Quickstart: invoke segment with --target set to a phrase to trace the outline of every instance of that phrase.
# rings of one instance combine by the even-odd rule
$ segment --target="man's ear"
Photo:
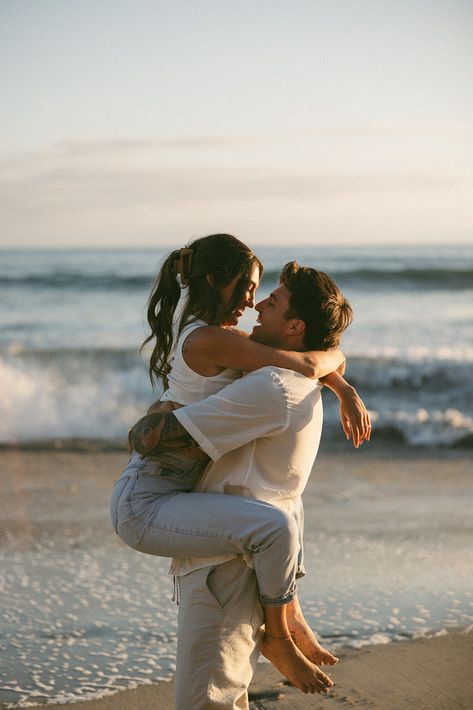
[[[289,327],[289,334],[292,336],[303,336],[306,327],[304,321],[299,319],[291,319]]]
[[[215,285],[215,278],[213,274],[207,274],[206,277],[206,279],[209,285],[212,287]]]

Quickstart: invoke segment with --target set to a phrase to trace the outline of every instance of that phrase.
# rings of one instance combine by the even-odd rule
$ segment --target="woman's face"
[[[241,301],[228,313],[225,316],[225,321],[221,324],[224,326],[236,326],[246,307],[254,308],[256,290],[260,281],[260,271],[258,265],[254,263],[249,273],[245,291],[242,295]],[[230,308],[234,298],[234,294],[240,283],[241,275],[238,275],[227,284],[219,289],[219,295],[223,311],[225,312]]]

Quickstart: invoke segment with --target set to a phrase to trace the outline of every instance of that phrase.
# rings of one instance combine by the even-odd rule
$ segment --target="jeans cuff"
[[[297,586],[294,584],[288,592],[284,595],[280,597],[275,598],[271,598],[263,596],[260,596],[260,599],[262,606],[281,606],[287,604],[292,601],[295,597],[297,592]]]

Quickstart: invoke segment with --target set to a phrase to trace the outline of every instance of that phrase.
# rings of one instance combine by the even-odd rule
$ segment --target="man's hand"
[[[158,400],[151,405],[148,410],[146,414],[150,414],[158,412],[165,412],[165,413],[173,411],[178,408],[182,406],[175,402],[168,400],[164,401]]]
[[[138,453],[144,455],[152,455],[170,449],[188,449],[189,447],[196,446],[196,442],[171,412],[156,412],[148,414],[137,422],[130,431],[128,437],[129,445]]]
[[[161,436],[161,431],[164,425],[164,419],[166,414],[162,412],[156,412],[151,414],[147,414],[132,427],[129,432],[129,444],[133,450],[143,455],[151,453],[159,444]]]

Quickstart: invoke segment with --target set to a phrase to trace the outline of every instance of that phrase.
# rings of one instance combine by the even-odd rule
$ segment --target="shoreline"
[[[425,638],[395,642],[386,645],[368,646],[356,650],[344,648],[339,650],[340,661],[335,667],[323,669],[334,679],[335,686],[328,696],[306,695],[284,683],[284,678],[268,663],[259,663],[249,690],[250,710],[302,710],[332,707],[349,708],[357,706],[378,710],[454,710],[469,710],[473,705],[473,676],[470,671],[473,664],[473,626],[466,630]],[[86,710],[147,710],[152,706],[164,710],[174,710],[174,681],[163,681],[138,686],[99,698],[65,703],[67,707]],[[45,707],[44,703],[27,706],[33,708]],[[0,704],[0,710],[7,708],[8,704]]]
[[[107,439],[99,438],[95,439],[80,437],[55,437],[49,439],[16,441],[6,441],[0,442],[0,451],[8,452],[29,453],[46,452],[53,453],[57,452],[78,453],[113,453],[118,454],[127,452],[127,440],[115,438]],[[450,444],[427,445],[423,444],[411,444],[395,430],[386,429],[377,431],[365,449],[376,447],[376,455],[389,454],[395,452],[404,456],[421,457],[440,455],[455,456],[470,455],[473,448],[473,436],[468,435]],[[335,426],[325,425],[325,429],[320,446],[321,453],[340,454],[348,454],[353,448],[352,444],[340,438],[341,434]]]

